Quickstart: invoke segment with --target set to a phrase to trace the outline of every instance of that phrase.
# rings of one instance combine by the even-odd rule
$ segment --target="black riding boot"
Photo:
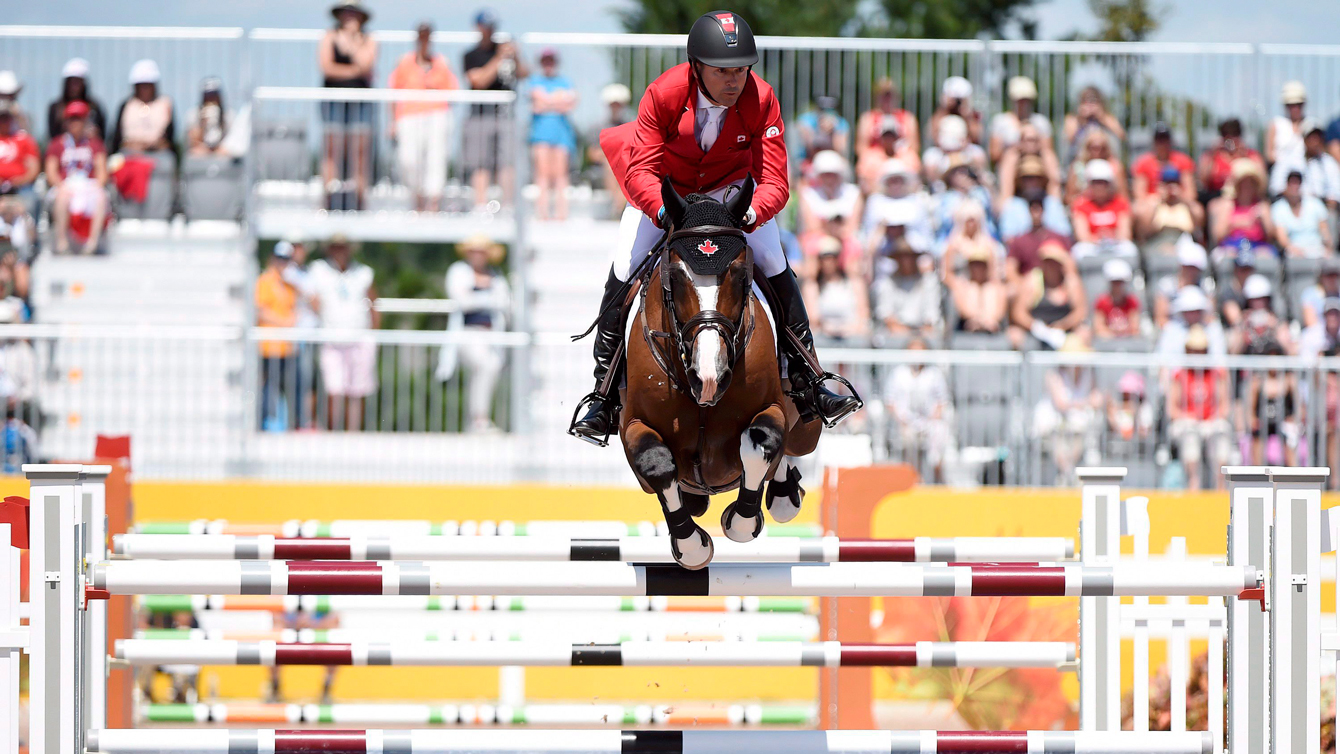
[[[863,407],[863,402],[845,379],[828,372],[816,372],[805,355],[794,353],[794,347],[785,337],[778,337],[779,343],[787,348],[788,376],[791,382],[791,396],[803,421],[811,421],[815,418],[821,418],[827,427],[834,427],[847,416]],[[789,269],[768,279],[785,319],[784,326],[794,334],[811,356],[815,353],[813,338],[801,291],[793,272]],[[847,395],[832,392],[822,384],[828,379],[835,379],[844,384],[853,394]]]
[[[619,409],[618,385],[612,380],[603,393],[602,388],[611,369],[617,369],[618,365],[613,363],[623,338],[622,325],[622,307],[618,297],[625,289],[625,285],[611,271],[605,285],[596,326],[594,349],[596,388],[578,402],[569,434],[602,447],[607,445],[609,436],[618,430],[617,417]]]

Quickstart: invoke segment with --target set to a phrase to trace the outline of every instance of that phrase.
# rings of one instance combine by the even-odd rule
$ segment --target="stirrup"
[[[832,372],[826,371],[816,376],[813,372],[806,376],[805,381],[797,386],[794,379],[792,389],[785,393],[793,399],[802,422],[807,423],[816,419],[821,420],[827,429],[833,429],[850,415],[864,408],[864,402],[854,387],[846,378]],[[846,388],[855,402],[851,407],[831,418],[823,415],[818,406],[818,390],[822,383],[832,379]]]
[[[836,373],[826,371],[814,382],[814,388],[817,396],[818,387],[824,382],[831,380],[835,381],[845,387],[855,401],[852,407],[842,412],[831,419],[821,416],[826,428],[830,429],[834,428],[849,416],[864,408],[864,401],[849,380]]]
[[[607,401],[611,399],[595,390],[580,399],[576,406],[567,434],[599,447],[608,447],[611,432],[602,433],[586,433],[578,431],[577,424],[580,416],[586,407],[597,401]],[[613,409],[617,412],[618,408]]]

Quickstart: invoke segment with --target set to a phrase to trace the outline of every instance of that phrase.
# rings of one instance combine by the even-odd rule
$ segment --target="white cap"
[[[818,175],[828,173],[834,173],[845,176],[848,169],[847,161],[838,152],[831,150],[823,150],[814,155],[812,162],[813,174]]]
[[[1176,244],[1178,262],[1180,266],[1189,266],[1204,270],[1208,268],[1208,255],[1204,247],[1183,235],[1183,240]]]
[[[18,94],[23,87],[17,76],[12,70],[4,70],[0,72],[0,95],[12,96]]]
[[[914,199],[881,202],[878,217],[879,222],[886,226],[910,226],[916,223],[918,219],[918,209]]]
[[[160,80],[160,73],[158,65],[154,60],[148,59],[142,59],[133,64],[129,76],[129,82],[132,86],[140,84],[157,84]]]
[[[1281,92],[1281,97],[1282,103],[1286,105],[1293,104],[1300,104],[1306,102],[1307,96],[1306,89],[1303,83],[1299,81],[1288,81],[1283,86]]]
[[[628,87],[618,82],[609,84],[602,88],[601,93],[602,101],[607,104],[611,104],[616,102],[627,104],[631,101],[631,93]]]
[[[273,256],[280,259],[292,259],[294,252],[294,248],[291,242],[284,240],[280,240],[274,245]]]
[[[1103,273],[1107,280],[1112,281],[1119,281],[1130,282],[1133,277],[1133,271],[1129,263],[1121,259],[1110,259],[1103,264]]]
[[[82,58],[76,57],[67,61],[62,68],[61,78],[87,78],[90,68],[88,61]]]
[[[947,151],[957,151],[966,145],[968,133],[967,124],[962,117],[955,115],[947,115],[940,120],[938,133],[936,142],[940,149]]]
[[[1109,161],[1101,159],[1093,159],[1086,163],[1084,169],[1084,176],[1089,181],[1102,181],[1113,182],[1115,179],[1115,174]]]
[[[1038,99],[1038,92],[1035,84],[1030,78],[1023,76],[1015,76],[1010,79],[1008,83],[1008,96],[1012,101],[1023,100],[1034,100]]]
[[[1243,294],[1246,299],[1257,299],[1270,297],[1272,291],[1272,287],[1268,278],[1260,274],[1253,274],[1247,278],[1243,285]]]
[[[882,165],[880,175],[881,180],[890,178],[895,176],[912,177],[913,174],[905,162],[897,158],[888,158]]]
[[[1178,292],[1173,303],[1173,309],[1175,313],[1184,313],[1194,311],[1208,311],[1210,307],[1209,299],[1199,286],[1190,285],[1182,287]]]
[[[951,76],[944,80],[942,87],[942,92],[945,97],[956,99],[966,99],[972,96],[973,89],[971,84],[966,78],[959,76]]]

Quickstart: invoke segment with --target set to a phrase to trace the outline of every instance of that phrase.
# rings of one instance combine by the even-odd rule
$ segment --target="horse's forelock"
[[[735,222],[724,204],[707,195],[701,194],[690,194],[686,199],[688,206],[686,210],[682,227],[691,228],[707,225],[714,225],[730,227],[734,226]]]

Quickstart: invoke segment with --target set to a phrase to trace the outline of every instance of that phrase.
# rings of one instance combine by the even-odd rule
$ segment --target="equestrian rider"
[[[620,297],[631,274],[657,245],[664,233],[661,176],[668,175],[679,194],[702,193],[719,200],[751,174],[758,182],[743,227],[757,267],[766,275],[788,328],[813,355],[813,340],[800,288],[788,265],[774,217],[786,206],[789,197],[788,164],[780,106],[771,86],[751,70],[758,60],[754,37],[747,22],[731,11],[714,11],[701,16],[691,28],[687,43],[688,62],[667,70],[644,92],[636,121],[602,131],[601,146],[630,204],[624,211],[600,310],[594,347],[596,391],[581,400],[588,410],[574,421],[569,433],[600,445],[617,430],[618,390],[614,384],[602,395],[601,387],[623,340]],[[777,340],[787,350],[791,393],[804,420],[821,417],[832,425],[861,406],[858,398],[829,391],[804,357],[791,353],[787,337]]]

